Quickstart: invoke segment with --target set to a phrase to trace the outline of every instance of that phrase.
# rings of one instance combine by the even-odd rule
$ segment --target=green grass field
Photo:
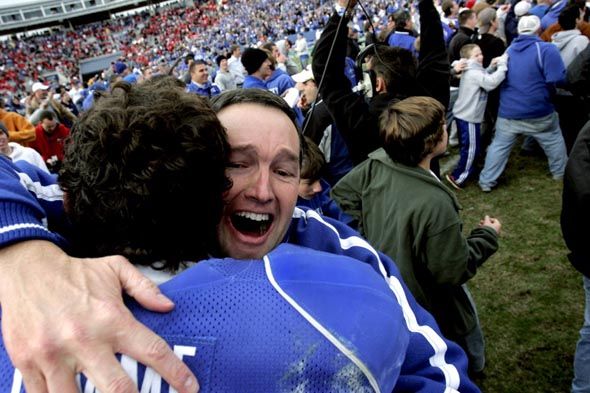
[[[483,265],[469,285],[478,307],[480,319],[486,339],[487,362],[484,377],[476,381],[484,392],[569,392],[572,376],[573,353],[583,318],[584,296],[581,276],[569,263],[559,224],[562,184],[551,179],[545,158],[520,156],[517,145],[497,188],[490,193],[482,193],[474,180],[457,194],[463,209],[461,213],[466,234],[479,223],[480,219],[486,214],[500,219],[503,225],[499,251]],[[443,168],[448,167],[448,158],[440,163]]]

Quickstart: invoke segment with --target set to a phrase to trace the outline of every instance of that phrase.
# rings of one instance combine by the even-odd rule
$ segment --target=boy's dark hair
[[[462,26],[466,24],[467,20],[468,20],[476,13],[472,10],[468,9],[461,11],[458,16],[458,22],[460,26]]]
[[[216,113],[218,113],[223,109],[232,105],[248,103],[256,104],[280,110],[287,115],[292,122],[296,129],[299,137],[300,147],[300,167],[301,165],[306,143],[304,138],[297,123],[296,115],[292,108],[287,104],[285,100],[277,95],[266,90],[254,88],[248,88],[244,89],[236,89],[225,91],[218,95],[211,98],[210,103]]]
[[[54,112],[49,110],[44,110],[40,112],[39,117],[39,122],[41,122],[46,119],[49,120],[55,120],[56,118],[56,116]]]
[[[558,22],[560,26],[561,26],[563,30],[572,30],[576,28],[576,20],[580,18],[580,8],[576,4],[572,4],[565,7],[561,12],[558,17]]]
[[[388,92],[403,97],[413,96],[417,94],[416,85],[417,60],[409,50],[398,47],[393,47],[381,45],[375,48],[377,54],[371,57],[371,69],[377,76],[381,76],[384,80]]]
[[[460,57],[464,59],[468,59],[471,55],[471,53],[476,47],[480,47],[476,44],[466,44],[462,46],[460,50]]]
[[[430,97],[416,96],[391,104],[385,109],[380,117],[380,130],[384,143],[384,149],[392,160],[409,166],[417,166],[427,155],[431,153],[443,137],[445,120],[445,110],[443,105],[435,99]]]
[[[303,153],[300,178],[312,181],[318,181],[323,175],[326,163],[325,156],[319,148],[311,138],[304,136],[306,144]]]
[[[216,227],[222,214],[222,194],[231,184],[224,173],[230,148],[224,130],[205,99],[193,94],[185,93],[182,88],[171,88],[172,84],[161,79],[155,83],[149,81],[133,86],[125,83],[115,84],[111,95],[104,97],[74,124],[59,179],[60,184],[66,192],[66,209],[76,231],[75,249],[87,256],[122,254],[136,264],[150,265],[156,261],[162,261],[158,268],[176,270],[182,261],[195,261],[206,258],[216,242]]]

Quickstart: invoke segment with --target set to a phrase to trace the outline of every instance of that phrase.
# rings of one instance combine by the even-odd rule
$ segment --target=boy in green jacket
[[[397,264],[407,285],[420,304],[433,314],[444,335],[457,343],[468,353],[470,372],[482,372],[485,362],[483,336],[473,301],[465,283],[475,275],[476,271],[498,248],[497,238],[501,228],[499,221],[486,215],[466,239],[462,233],[462,223],[458,213],[460,206],[455,196],[429,168],[431,159],[445,152],[448,137],[446,129],[444,108],[437,100],[427,97],[412,97],[389,105],[383,112],[380,119],[380,129],[383,147],[370,154],[368,159],[356,167],[339,181],[332,190],[332,196],[346,213],[358,220],[360,232],[372,245],[390,256]]]

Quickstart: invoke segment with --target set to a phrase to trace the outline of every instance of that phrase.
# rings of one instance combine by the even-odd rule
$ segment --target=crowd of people
[[[336,4],[245,0],[225,3],[204,2],[191,7],[173,6],[23,40],[4,41],[0,88],[8,92],[0,107],[0,210],[6,212],[0,224],[0,301],[3,309],[3,340],[0,344],[0,384],[15,390],[75,384],[73,374],[85,372],[77,388],[108,391],[114,380],[130,389],[163,384],[135,361],[151,366],[177,391],[195,391],[194,372],[206,391],[291,391],[301,385],[321,391],[354,391],[370,388],[376,391],[478,391],[472,380],[485,370],[485,343],[476,305],[466,284],[498,249],[502,225],[497,218],[486,214],[467,237],[463,233],[456,193],[472,181],[486,194],[497,187],[518,135],[524,135],[523,151],[546,154],[552,179],[565,182],[563,226],[572,262],[585,276],[586,317],[575,356],[573,392],[590,392],[590,290],[587,274],[590,251],[584,241],[588,191],[583,166],[590,114],[590,32],[585,2],[578,0],[492,2],[423,0],[409,3],[377,1],[357,7],[357,0],[338,0]],[[76,78],[79,59],[120,50],[124,55],[96,77],[82,83]],[[52,326],[54,315],[15,304],[24,289],[31,304],[60,305],[61,328]],[[437,160],[457,144],[460,157],[454,169],[442,174]],[[154,316],[141,308],[170,311],[171,301],[157,296],[156,283],[178,306],[171,314]],[[112,354],[122,352],[121,365],[135,358],[131,380],[123,375]],[[45,266],[49,254],[63,275],[47,286],[38,280],[56,275]],[[52,86],[40,76],[49,70],[58,70],[64,82]],[[89,360],[91,352],[99,351],[109,368]],[[51,350],[31,353],[38,343],[52,340]],[[141,271],[119,259],[100,259],[113,253],[125,256]],[[93,296],[90,305],[75,303],[85,290]],[[24,343],[23,327],[31,325],[31,339]],[[121,288],[138,302],[120,300]],[[344,310],[358,322],[342,323]],[[286,318],[280,323],[272,317],[278,312]],[[187,362],[173,360],[172,349]],[[317,30],[311,43],[304,33]],[[60,288],[47,299],[48,288]],[[99,287],[91,276],[103,277]],[[14,263],[27,257],[30,265]],[[95,336],[85,339],[91,325]]]

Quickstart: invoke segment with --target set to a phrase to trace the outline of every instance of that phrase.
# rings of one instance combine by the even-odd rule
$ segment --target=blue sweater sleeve
[[[55,177],[46,173],[20,160],[15,164],[5,157],[0,155],[0,248],[20,241],[36,239],[41,239],[50,241],[63,247],[67,244],[60,235],[50,232],[47,228],[48,219],[53,220],[63,220],[65,216],[63,210],[63,194],[57,185]]]
[[[560,53],[556,46],[552,44],[544,44],[544,49],[542,52],[543,68],[546,84],[560,85],[566,81],[566,70]]]
[[[371,265],[376,272],[383,276],[404,313],[405,322],[411,341],[394,391],[435,392],[478,392],[479,390],[467,376],[467,357],[459,346],[443,337],[433,317],[417,303],[413,296],[407,288],[395,263],[385,255],[375,250],[356,232],[345,224],[320,215],[312,210],[295,208],[292,224],[286,238],[287,242],[319,250],[348,256]]]

